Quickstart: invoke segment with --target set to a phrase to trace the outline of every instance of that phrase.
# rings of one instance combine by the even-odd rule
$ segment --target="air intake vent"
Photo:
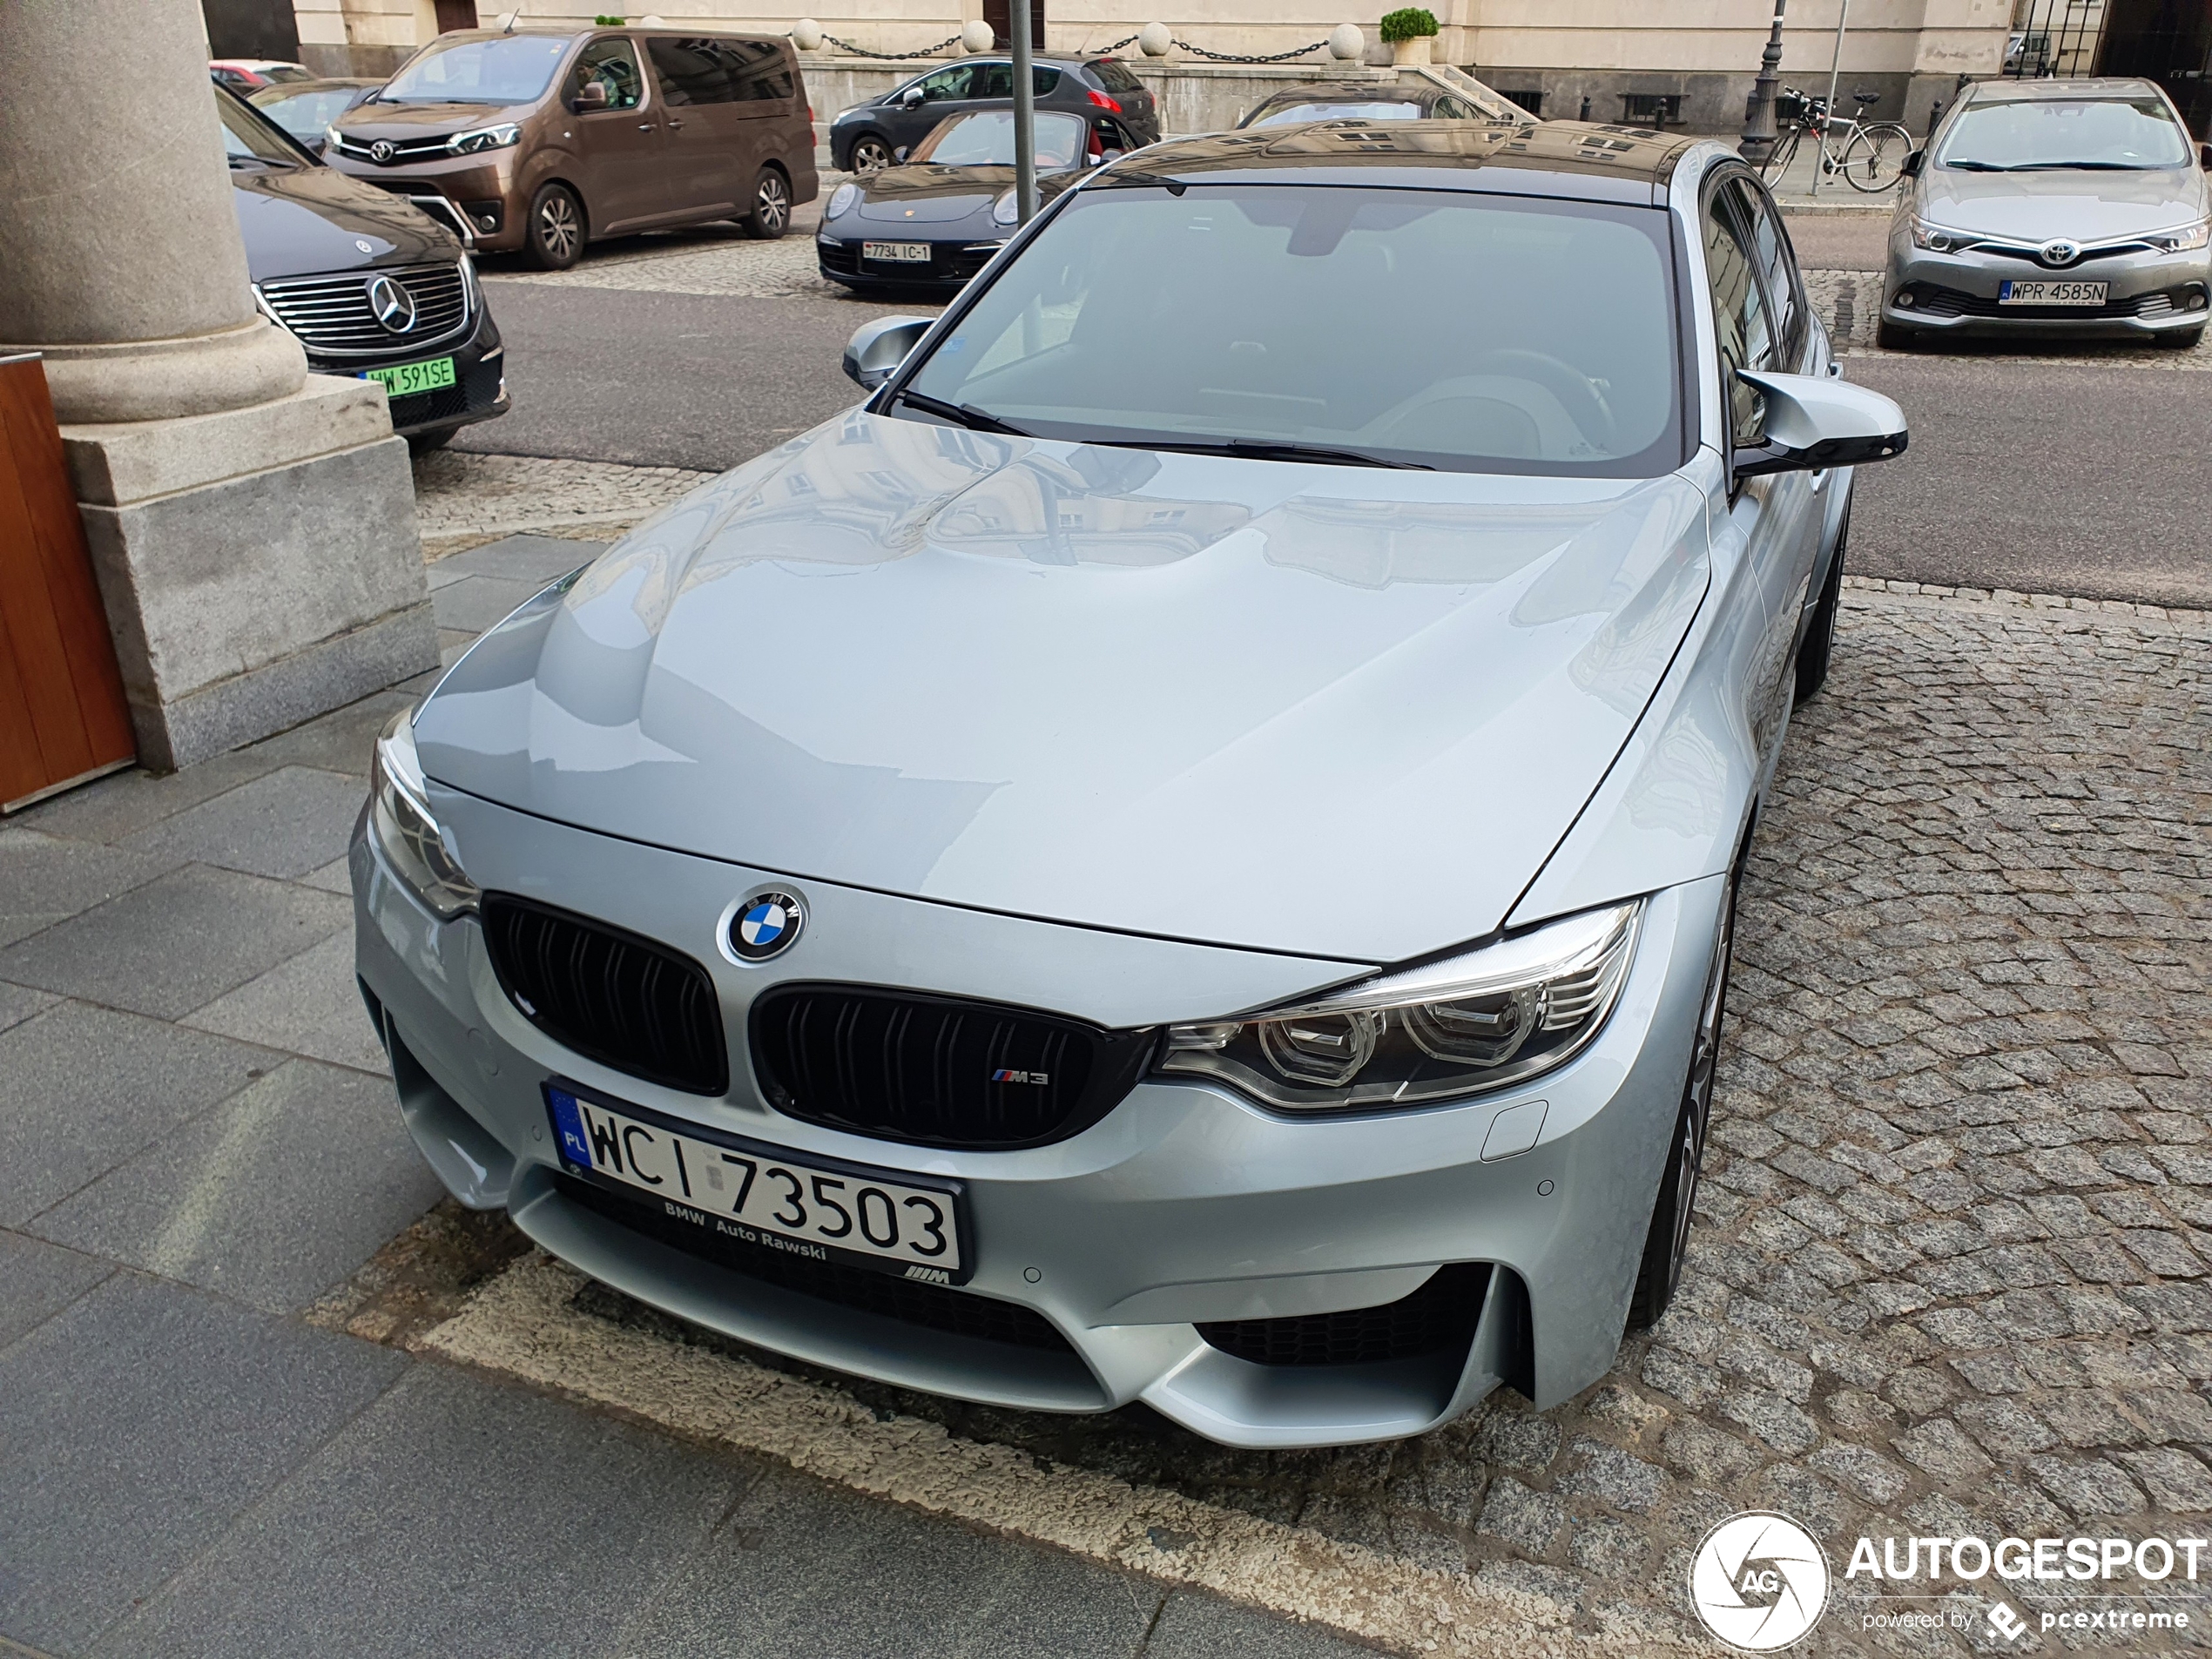
[[[768,1102],[786,1115],[860,1134],[922,1144],[971,1149],[1028,1147],[1066,1137],[1095,1123],[1125,1096],[1150,1058],[1155,1033],[1108,1031],[1063,1017],[988,1004],[846,987],[798,986],[771,990],[754,1005],[750,1032],[756,1074]]]
[[[481,904],[484,934],[491,961],[501,984],[516,1008],[549,1037],[590,1059],[650,1082],[698,1094],[718,1096],[727,1090],[727,1062],[718,1003],[711,981],[699,964],[644,939],[572,914],[506,894],[487,894]]]
[[[703,1231],[669,1217],[656,1204],[637,1204],[572,1176],[560,1175],[556,1183],[568,1197],[610,1220],[758,1280],[840,1305],[914,1325],[981,1340],[1072,1356],[1074,1350],[1050,1321],[1029,1307],[974,1293],[909,1281],[886,1272],[813,1260]]]
[[[1453,1264],[1444,1266],[1409,1296],[1387,1305],[1323,1314],[1200,1324],[1197,1330],[1208,1345],[1237,1358],[1268,1366],[1323,1366],[1388,1362],[1467,1348],[1474,1333],[1492,1269],[1488,1264]]]

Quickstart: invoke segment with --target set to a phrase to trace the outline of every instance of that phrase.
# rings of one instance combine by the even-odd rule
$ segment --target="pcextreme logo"
[[[1787,1517],[1767,1512],[1748,1512],[1722,1521],[1705,1535],[1692,1560],[1689,1581],[1690,1602],[1708,1630],[1724,1643],[1749,1652],[1766,1652],[1787,1647],[1802,1639],[1816,1624],[1827,1602],[1830,1575],[1824,1552],[1808,1531]]]

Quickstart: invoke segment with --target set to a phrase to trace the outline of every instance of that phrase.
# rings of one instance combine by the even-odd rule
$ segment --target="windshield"
[[[1262,110],[1246,124],[1253,127],[1304,123],[1331,119],[1378,120],[1411,120],[1422,118],[1422,110],[1419,103],[1394,101],[1322,103],[1307,102]]]
[[[1667,215],[1657,210],[1429,191],[1192,184],[1179,196],[1157,187],[1086,185],[1074,194],[933,352],[907,388],[973,425],[978,417],[1036,435],[1156,447],[1332,449],[1341,458],[1464,470],[1648,477],[1681,464],[1676,363]]]
[[[449,102],[519,105],[535,102],[545,92],[572,40],[567,37],[516,35],[434,44],[409,62],[379,94],[379,102]]]
[[[277,93],[267,90],[249,100],[262,112],[294,136],[308,141],[320,141],[326,128],[362,96],[366,88],[338,87],[305,92]]]
[[[1972,106],[1961,114],[1941,147],[1938,165],[1972,171],[2147,170],[2182,166],[2191,159],[2189,141],[2160,98],[2141,96],[2128,98],[2095,98],[1996,102]]]
[[[233,166],[260,165],[302,165],[302,156],[234,98],[218,92],[215,98],[223,130],[226,153]]]
[[[911,154],[910,162],[954,166],[1015,165],[1014,116],[1011,111],[984,111],[953,118],[934,129]],[[1039,111],[1034,115],[1035,165],[1042,170],[1073,168],[1084,145],[1088,124],[1072,116]]]

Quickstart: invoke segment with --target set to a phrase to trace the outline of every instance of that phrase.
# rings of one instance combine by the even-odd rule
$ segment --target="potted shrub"
[[[1380,38],[1392,45],[1393,64],[1400,66],[1428,64],[1432,60],[1432,44],[1440,29],[1433,13],[1424,8],[1404,8],[1382,16],[1379,25]]]

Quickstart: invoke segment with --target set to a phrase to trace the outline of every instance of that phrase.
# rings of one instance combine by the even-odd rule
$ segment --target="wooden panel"
[[[132,758],[133,748],[128,711],[40,361],[25,358],[0,362],[0,803],[11,803]]]

